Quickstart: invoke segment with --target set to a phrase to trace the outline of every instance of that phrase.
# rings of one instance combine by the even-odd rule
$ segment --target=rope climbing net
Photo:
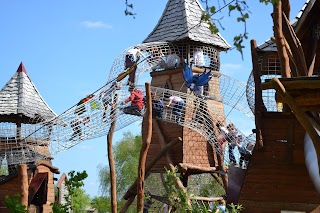
[[[127,75],[123,75],[125,60],[130,50],[137,49],[141,56],[136,59],[136,80],[145,72],[156,71],[164,69],[173,69],[179,67],[183,61],[179,54],[179,50],[175,45],[168,43],[151,43],[134,46],[122,52],[113,63],[108,82],[103,86],[52,120],[47,120],[37,117],[30,119],[30,124],[21,125],[21,138],[16,137],[17,128],[15,124],[5,123],[0,123],[0,136],[1,142],[0,151],[1,167],[4,168],[26,162],[33,162],[38,159],[52,159],[51,156],[69,149],[83,141],[106,135],[112,122],[116,121],[116,131],[142,119],[145,109],[137,110],[133,109],[129,102],[125,103],[127,99],[131,94],[129,85],[121,83],[129,80]],[[207,100],[213,100],[226,104],[252,118],[253,115],[245,99],[245,92],[248,88],[246,84],[231,78],[218,72],[212,72],[216,91],[202,96],[198,96],[162,88],[152,87],[153,96],[152,101],[156,119],[181,125],[190,128],[203,136],[219,154],[225,156],[225,162],[239,162],[243,160],[245,166],[246,162],[242,156],[251,153],[255,140],[251,137],[247,137],[227,119],[223,111]],[[140,91],[141,95],[145,97],[145,88],[142,84],[135,87],[135,91]],[[179,56],[167,62],[170,54],[175,54]],[[174,95],[180,102],[176,100],[169,104],[170,100]]]

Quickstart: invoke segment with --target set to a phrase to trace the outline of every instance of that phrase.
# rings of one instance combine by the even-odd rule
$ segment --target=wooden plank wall
[[[281,212],[281,210],[302,211],[308,212],[316,208],[320,202],[320,196],[316,191],[309,177],[304,161],[304,151],[303,147],[305,131],[300,124],[292,114],[279,113],[273,112],[267,112],[263,114],[262,130],[264,146],[262,150],[255,150],[250,161],[242,188],[240,195],[239,201],[245,208],[245,212]]]

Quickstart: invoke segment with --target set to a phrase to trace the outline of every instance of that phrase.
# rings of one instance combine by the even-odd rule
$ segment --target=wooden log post
[[[255,115],[256,135],[257,147],[262,149],[263,145],[263,139],[261,130],[262,124],[262,111],[263,107],[262,106],[263,102],[262,97],[262,93],[261,86],[260,88],[261,82],[260,73],[261,69],[258,63],[257,45],[255,40],[251,40],[251,53],[252,55],[253,73],[255,85]]]
[[[151,142],[152,134],[152,101],[150,83],[145,83],[146,91],[146,111],[143,119],[147,119],[147,133],[143,141],[140,153],[138,171],[138,176],[137,195],[137,212],[142,212],[144,204],[144,189],[145,169],[146,159],[148,150]]]
[[[282,3],[283,2],[279,1],[278,2],[273,4],[273,12],[272,16],[274,24],[273,31],[274,29],[274,36],[276,40],[276,44],[278,52],[279,59],[281,67],[281,73],[282,77],[291,77],[290,70],[289,58],[287,53],[286,50],[285,40],[282,29]]]
[[[226,170],[227,172],[226,166],[224,166],[224,155],[222,152],[219,158],[218,157],[219,168],[227,174],[222,174],[221,176],[224,190],[227,191],[228,185],[228,176]],[[222,150],[225,150],[223,147]]]
[[[110,118],[111,116],[112,122],[109,131],[107,135],[107,144],[108,156],[108,160],[110,172],[110,177],[111,191],[110,189],[111,197],[111,205],[112,213],[116,213],[117,211],[117,204],[116,185],[116,172],[114,158],[112,144],[114,131],[115,131],[116,122],[115,115],[116,117],[116,112],[114,107],[111,108],[111,113]],[[115,94],[113,102],[113,107],[117,102],[117,94]]]
[[[19,164],[18,167],[18,179],[20,186],[19,195],[20,193],[20,200],[21,204],[27,207],[28,209],[28,189],[29,185],[28,182],[27,165],[25,164]]]

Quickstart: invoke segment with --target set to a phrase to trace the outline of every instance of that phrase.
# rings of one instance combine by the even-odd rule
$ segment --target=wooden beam
[[[207,197],[195,196],[190,198],[193,200],[197,200],[209,202],[213,202],[225,199],[222,197]]]
[[[108,161],[110,172],[110,181],[111,187],[110,191],[111,195],[111,208],[112,213],[116,213],[117,211],[117,200],[116,181],[116,171],[114,159],[112,144],[113,140],[113,136],[115,129],[116,123],[116,119],[114,119],[116,115],[116,112],[112,106],[111,111],[111,117],[112,123],[111,123],[109,131],[107,135],[107,143],[108,157]],[[113,107],[117,102],[117,94],[115,94],[113,101]]]
[[[290,1],[288,0],[282,0],[282,9],[284,13],[287,17],[290,17],[290,9],[291,9],[290,5]]]
[[[183,142],[181,141],[183,140],[179,137],[180,138],[175,139],[169,143],[163,148],[160,151],[150,162],[147,167],[146,166],[145,172],[148,173],[158,160],[164,156],[166,152],[179,143]],[[123,197],[126,200],[130,198],[131,196],[135,196],[136,195],[137,179],[131,186],[128,191],[127,191]]]
[[[143,210],[144,204],[144,187],[145,171],[145,167],[147,155],[147,153],[149,149],[151,141],[152,133],[152,101],[150,83],[145,83],[146,93],[146,111],[143,119],[147,119],[147,132],[145,137],[144,138],[141,149],[140,153],[138,169],[138,174],[137,195],[137,212],[141,212]]]
[[[301,106],[320,105],[320,90],[318,89],[311,90],[309,89],[301,89],[299,90],[294,90],[288,91],[287,90],[297,103],[297,104]],[[277,93],[276,92],[275,98],[277,102],[280,102],[285,103],[286,100],[280,95]]]
[[[310,51],[311,53],[309,57],[307,58],[311,58],[311,61],[308,67],[309,67],[308,70],[308,75],[309,77],[313,75],[314,67],[316,60],[317,52],[318,38],[316,37],[314,37],[312,41],[310,42],[312,42],[311,47],[312,45],[312,51]]]
[[[191,170],[203,173],[208,173],[217,172],[217,171],[216,167],[203,167],[191,164],[185,163],[179,163],[179,167],[184,171]]]
[[[295,90],[302,89],[320,89],[320,79],[316,78],[318,79],[301,80],[289,81],[281,81],[286,90],[290,90],[295,89]],[[271,81],[267,82],[265,82],[261,84],[261,89],[264,90],[269,89],[273,89],[273,87],[271,83],[270,83]]]
[[[127,200],[125,204],[120,211],[120,213],[126,213],[128,209],[135,199],[135,196],[130,197],[128,200]]]
[[[148,194],[151,198],[156,200],[162,203],[170,205],[170,200],[169,202],[168,197],[161,196],[155,195],[148,193]]]
[[[292,52],[293,57],[295,62],[294,62],[297,67],[297,72],[299,76],[306,76],[308,72],[307,68],[304,53],[301,44],[292,27],[289,21],[284,12],[282,14],[282,18],[283,32]]]

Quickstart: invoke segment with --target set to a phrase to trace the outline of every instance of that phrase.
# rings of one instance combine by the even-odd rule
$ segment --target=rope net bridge
[[[21,138],[14,137],[18,128],[10,123],[0,124],[1,136],[0,157],[3,161],[1,167],[23,163],[32,162],[38,159],[52,159],[51,156],[71,148],[83,141],[106,135],[112,122],[116,120],[116,131],[138,121],[141,121],[144,114],[144,108],[140,111],[131,110],[130,102],[124,104],[125,100],[130,96],[129,85],[120,85],[128,80],[128,76],[124,76],[119,83],[119,77],[123,72],[124,59],[129,49],[126,49],[113,63],[108,83],[90,95],[84,98],[56,118],[49,120],[36,116],[30,120],[29,124],[21,125]],[[152,98],[154,115],[156,119],[178,124],[189,128],[201,134],[214,148],[220,154],[227,152],[228,148],[224,149],[223,144],[227,143],[234,144],[228,147],[236,147],[250,154],[253,148],[255,141],[252,136],[247,137],[237,128],[231,122],[222,111],[206,100],[213,99],[228,105],[252,118],[254,117],[245,99],[246,84],[214,71],[213,76],[218,79],[217,86],[217,98],[210,95],[198,96],[162,88],[152,87]],[[171,44],[165,43],[152,43],[138,46],[143,56],[136,60],[136,79],[145,72],[152,70],[156,71],[165,59],[165,54],[177,52],[177,48]],[[232,155],[224,154],[225,162],[239,161],[241,156],[239,152],[233,152],[236,159],[229,159]],[[182,101],[168,106],[171,96],[179,97]],[[135,89],[145,95],[145,86],[136,86]],[[158,55],[160,49],[164,56]]]

